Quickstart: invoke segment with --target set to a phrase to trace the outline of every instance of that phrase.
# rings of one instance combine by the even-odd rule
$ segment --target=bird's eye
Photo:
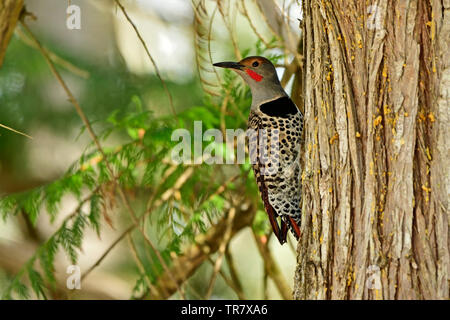
[[[254,67],[258,67],[259,66],[259,62],[256,61],[252,63],[253,68]]]

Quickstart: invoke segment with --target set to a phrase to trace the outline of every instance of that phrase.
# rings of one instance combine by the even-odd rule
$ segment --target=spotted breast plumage
[[[249,85],[252,92],[252,103],[248,123],[249,152],[250,158],[262,200],[274,233],[281,244],[285,243],[289,228],[298,240],[300,236],[301,199],[300,166],[300,153],[302,140],[303,116],[281,86],[274,65],[264,57],[248,57],[237,63],[227,62],[215,64],[217,66],[231,68],[238,72]]]
[[[251,111],[247,127],[256,133],[256,138],[249,138],[249,152],[253,168],[261,196],[275,234],[281,243],[286,242],[287,225],[298,239],[299,234],[301,193],[300,182],[300,167],[299,162],[301,135],[303,124],[303,117],[291,100],[287,96],[266,103],[260,106],[259,110]],[[263,112],[270,106],[270,110],[276,110],[276,114]],[[281,217],[280,226],[277,221],[277,217]]]

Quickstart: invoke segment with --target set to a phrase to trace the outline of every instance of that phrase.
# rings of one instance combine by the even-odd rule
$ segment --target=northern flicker
[[[299,158],[303,126],[303,116],[281,85],[274,66],[268,59],[258,56],[250,56],[238,62],[226,62],[214,63],[215,67],[229,68],[238,73],[250,87],[252,96],[252,103],[248,121],[249,137],[249,152],[252,165],[263,203],[271,224],[274,233],[281,244],[285,243],[289,228],[298,241],[300,234],[300,220],[301,212],[300,205],[301,199],[300,166]]]

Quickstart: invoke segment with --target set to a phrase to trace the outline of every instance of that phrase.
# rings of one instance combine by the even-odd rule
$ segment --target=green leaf
[[[131,101],[132,99],[132,103],[136,106],[136,111],[140,113],[141,113],[143,109],[142,106],[142,102],[139,96],[135,95],[133,95]]]
[[[0,199],[0,213],[2,217],[2,219],[6,222],[7,217],[10,215],[14,215],[17,210],[18,203],[17,202],[17,197],[14,195],[10,195]]]
[[[42,297],[43,299],[47,299],[47,298],[44,291],[44,282],[41,275],[36,271],[32,268],[30,267],[28,270],[28,276],[33,290],[39,298]]]
[[[22,299],[29,299],[30,297],[29,291],[27,287],[17,278],[15,278],[12,283],[10,292],[15,292],[21,300]],[[4,298],[12,298],[9,292],[7,292],[5,296],[7,296]]]
[[[217,128],[220,124],[220,116],[218,112],[214,110],[206,108],[202,106],[196,106],[190,108],[181,114],[182,116],[193,121],[202,121],[203,126],[207,129],[213,128]]]
[[[43,270],[46,277],[53,286],[56,284],[56,280],[54,276],[54,273],[53,256],[49,254],[49,251],[44,248],[43,249],[39,255],[39,260],[42,270]]]
[[[73,245],[77,248],[81,248],[82,244],[83,236],[85,227],[87,222],[85,214],[81,212],[78,213],[76,217],[73,224],[71,229]]]
[[[100,237],[100,227],[101,211],[100,206],[102,198],[98,195],[93,195],[90,201],[90,213],[88,216],[89,223],[92,228],[96,231],[98,237]]]
[[[134,140],[137,140],[139,137],[139,129],[133,128],[127,128],[127,132],[130,137]]]
[[[33,225],[36,225],[37,219],[39,215],[42,201],[42,195],[40,190],[36,189],[25,194],[22,201],[22,205],[25,212],[29,217]]]
[[[220,211],[222,211],[224,207],[225,201],[225,199],[219,195],[214,195],[210,200],[205,202],[204,206],[207,208],[212,207]]]
[[[76,264],[77,262],[78,255],[76,249],[73,238],[73,234],[71,229],[67,228],[66,224],[64,224],[61,228],[58,234],[58,241],[62,246],[67,254],[72,263],[72,264]]]
[[[268,221],[266,212],[265,212],[261,210],[257,210],[252,226],[253,230],[259,235],[263,235],[267,233],[270,229],[270,226]]]

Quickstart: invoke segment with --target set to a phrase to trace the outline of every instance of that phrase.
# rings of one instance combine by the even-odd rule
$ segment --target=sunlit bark
[[[362,1],[320,1],[304,0],[303,5],[304,56],[305,156],[302,238],[298,247],[298,263],[295,280],[294,296],[298,299],[449,299],[449,169],[450,22],[450,1],[398,1],[380,0],[369,3]]]

